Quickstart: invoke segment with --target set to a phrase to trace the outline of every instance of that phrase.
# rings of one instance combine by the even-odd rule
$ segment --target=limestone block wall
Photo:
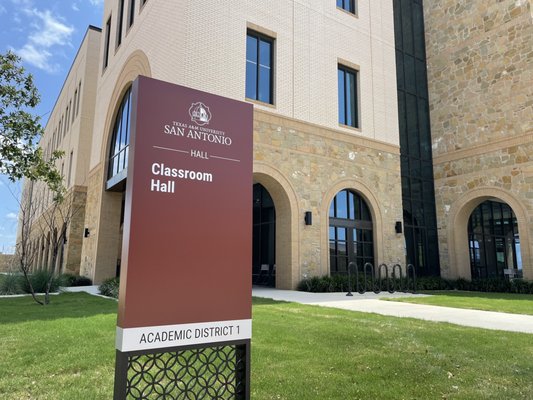
[[[17,268],[15,255],[11,254],[0,254],[0,273],[3,272],[10,272],[17,271]]]
[[[374,233],[375,263],[405,263],[403,234],[395,234],[394,227],[395,221],[402,221],[399,151],[398,147],[384,143],[365,139],[322,127],[256,110],[254,114],[254,182],[263,184],[273,197],[277,215],[276,238],[277,287],[292,288],[305,276],[329,274],[329,253],[328,236],[330,204],[336,194],[343,189],[352,189],[364,197],[373,215]],[[310,227],[304,224],[304,211],[313,212],[313,223]]]
[[[425,3],[426,39],[436,196],[442,275],[446,277],[471,277],[466,230],[469,216],[473,209],[483,201],[492,198],[507,202],[513,209],[519,222],[524,276],[533,280],[532,242],[533,202],[533,117],[533,8],[530,0],[507,0],[496,2],[477,0],[459,3],[449,0],[429,0]]]

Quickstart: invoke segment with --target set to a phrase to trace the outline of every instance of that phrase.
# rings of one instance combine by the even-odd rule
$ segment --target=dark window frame
[[[338,102],[339,125],[360,129],[359,90],[359,72],[358,70],[339,63],[337,68],[338,88],[338,96],[340,97],[342,91],[343,100],[342,104]],[[351,75],[351,78],[354,83],[353,93],[351,93],[346,77]],[[349,97],[351,104],[354,105],[353,110],[348,110],[349,106],[347,100]],[[340,81],[339,73],[342,73],[343,79],[342,84]],[[352,122],[347,124],[349,116]],[[350,111],[354,111],[352,115],[350,115]]]
[[[109,190],[121,190],[127,175],[127,167],[129,155],[129,143],[131,136],[131,114],[132,88],[130,86],[123,96],[115,117],[112,133],[109,146],[107,173],[107,181],[106,188]],[[126,117],[124,121],[124,116]]]
[[[117,29],[116,44],[116,48],[117,50],[120,46],[122,42],[123,30],[124,20],[125,0],[119,0],[118,4],[118,8]]]
[[[112,17],[111,14],[106,22],[105,33],[104,51],[103,58],[103,69],[105,70],[107,67],[109,63],[109,53],[110,47],[111,29]]]
[[[135,13],[136,1],[134,0],[129,0],[129,6],[128,25],[128,29],[132,27],[134,23],[135,19]]]
[[[372,215],[367,202],[360,194],[355,191],[348,189],[343,189],[337,193],[330,203],[329,217],[328,236],[330,259],[330,275],[347,273],[347,267],[351,261],[355,262],[358,268],[362,269],[367,261],[374,265],[375,256],[374,239],[374,231]],[[345,216],[340,211],[341,209],[339,205],[341,201],[346,204]]]
[[[341,9],[349,13],[356,15],[357,13],[357,7],[356,0],[336,0],[336,4],[337,8]]]
[[[246,85],[245,83],[246,91],[245,97],[247,99],[267,104],[274,105],[274,54],[275,38],[266,35],[253,30],[247,30],[246,39],[251,38],[257,41],[257,46],[256,56],[257,60],[255,70],[256,75],[255,86],[255,96],[248,96],[248,82],[246,78]],[[270,83],[268,95],[268,101],[263,100],[260,98],[259,91],[261,83],[260,74],[260,66],[262,65],[260,55],[260,42],[265,42],[270,44],[270,52],[269,56],[270,64],[270,68],[269,79]],[[254,61],[251,61],[246,58],[247,69],[248,71],[248,63]]]
[[[522,278],[523,270],[523,262],[518,263],[518,259],[522,260],[516,248],[520,246],[520,239],[516,215],[513,210],[508,204],[496,201],[486,200],[477,206],[470,215],[468,223],[468,241],[470,257],[471,279],[497,278],[505,279],[504,269],[513,269],[518,271],[518,278]],[[498,242],[502,244],[503,258],[498,261]]]

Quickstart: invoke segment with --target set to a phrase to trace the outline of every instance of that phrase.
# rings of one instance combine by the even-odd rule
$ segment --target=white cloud
[[[57,64],[51,65],[49,62],[49,60],[52,55],[51,53],[43,49],[39,49],[35,48],[32,44],[26,43],[24,47],[16,51],[19,56],[25,61],[35,66],[40,69],[47,70],[54,73],[57,69]]]
[[[90,3],[94,6],[101,6],[103,4],[104,0],[89,0]]]
[[[33,14],[39,18],[42,23],[41,30],[30,35],[29,37],[29,41],[37,45],[47,48],[57,45],[64,45],[69,43],[70,37],[74,31],[73,26],[68,26],[59,21],[48,9],[43,12],[33,10]]]
[[[75,3],[72,3],[72,6],[71,6],[74,11],[80,11],[79,7],[78,7],[77,3],[73,2]]]
[[[59,17],[53,15],[51,11],[47,10],[42,11],[28,8],[23,12],[32,19],[29,24],[31,31],[27,42],[21,49],[15,50],[24,60],[38,68],[51,72],[55,72],[60,66],[56,63],[52,63],[53,56],[52,49],[57,46],[61,46],[70,45],[70,38],[74,31],[74,28],[62,22]]]
[[[6,12],[7,11],[5,7],[4,6],[0,4],[0,15]]]
[[[11,212],[6,215],[6,218],[12,220],[16,220],[18,219],[18,215],[15,213]]]

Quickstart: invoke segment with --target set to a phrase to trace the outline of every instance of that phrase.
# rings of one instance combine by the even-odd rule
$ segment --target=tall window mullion
[[[253,32],[248,32],[247,37],[246,62],[246,97],[250,99],[256,100],[273,105],[273,39]]]
[[[339,114],[339,124],[359,128],[358,113],[357,82],[357,71],[349,69],[343,66],[339,65],[338,70]]]
[[[125,0],[119,0],[119,6],[117,24],[117,37],[116,46],[117,48],[121,45],[122,41],[124,13]]]

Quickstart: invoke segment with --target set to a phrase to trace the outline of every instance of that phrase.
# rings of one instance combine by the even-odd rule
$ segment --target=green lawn
[[[533,335],[484,330],[408,319],[402,319],[259,299],[255,299],[253,313],[252,372],[252,399],[292,399],[296,400],[367,399],[378,400],[399,399],[532,399],[533,388]],[[113,385],[114,361],[114,338],[117,302],[82,294],[62,294],[52,298],[52,304],[45,308],[34,305],[29,298],[0,299],[0,399],[92,399],[110,399]]]
[[[500,312],[533,315],[533,295],[529,294],[489,293],[458,291],[429,291],[420,293],[431,294],[431,297],[381,299],[384,300],[440,306]]]

